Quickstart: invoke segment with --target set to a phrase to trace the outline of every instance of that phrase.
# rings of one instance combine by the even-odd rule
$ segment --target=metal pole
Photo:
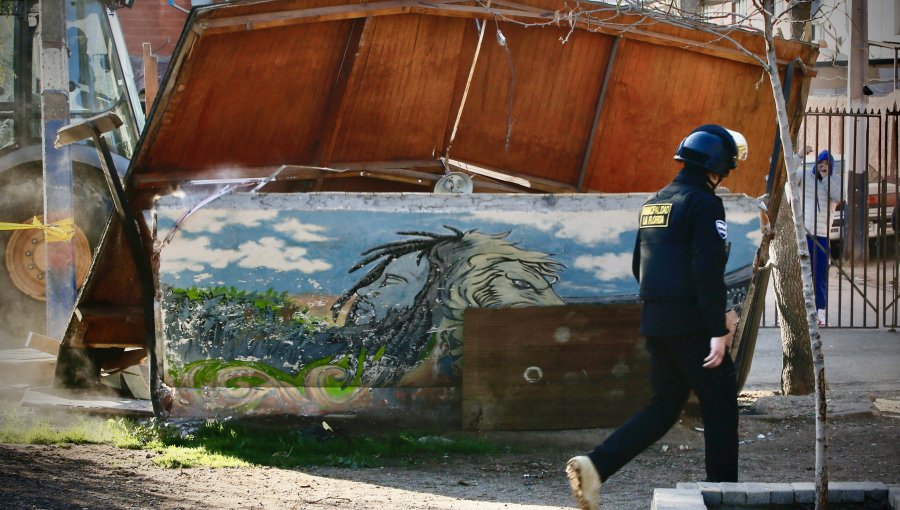
[[[68,50],[66,42],[66,27],[65,2],[61,0],[42,0],[40,13],[41,33],[41,67],[40,71],[41,95],[42,145],[45,223],[74,217],[72,164],[69,147],[54,148],[53,143],[56,138],[58,130],[69,123],[68,70]],[[75,262],[74,248],[71,241],[46,243],[46,301],[47,335],[54,338],[63,338],[74,304],[76,287],[74,266]]]

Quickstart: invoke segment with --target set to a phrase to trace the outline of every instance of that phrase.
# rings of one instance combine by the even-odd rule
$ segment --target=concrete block
[[[900,485],[892,485],[887,487],[889,493],[888,500],[890,505],[893,510],[900,510]]]
[[[877,502],[888,502],[888,497],[889,493],[888,488],[883,482],[855,482],[854,485],[865,492],[866,500],[869,500]]]
[[[715,505],[721,505],[722,501],[722,490],[719,483],[705,482],[699,482],[697,484],[706,505],[710,506]]]
[[[723,505],[742,505],[746,504],[746,489],[745,484],[739,483],[721,483],[720,485],[722,492],[722,501]]]
[[[829,482],[829,502],[842,503],[861,503],[865,501],[865,491],[861,485],[862,484],[851,482]],[[840,492],[837,498],[832,498],[833,490],[834,489]]]
[[[815,502],[815,484],[811,482],[798,482],[791,484],[794,491],[794,499],[796,503],[807,504],[811,504]]]
[[[828,502],[841,503],[841,489],[838,487],[836,487],[834,482],[829,482],[828,487]]]
[[[754,482],[745,482],[744,484],[746,491],[746,504],[749,506],[756,506],[769,505],[771,502],[771,491],[770,484]]]
[[[789,505],[794,503],[794,489],[790,483],[769,483],[771,494],[771,504],[778,505]]]
[[[703,501],[703,498],[699,490],[681,489],[664,489],[656,488],[654,492],[651,510],[706,510],[706,506]]]

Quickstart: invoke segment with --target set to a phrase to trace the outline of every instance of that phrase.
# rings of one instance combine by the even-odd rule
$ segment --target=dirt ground
[[[125,450],[103,445],[62,447],[0,444],[0,507],[12,509],[178,509],[201,508],[230,509],[527,509],[573,508],[562,467],[570,456],[587,451],[610,433],[610,429],[554,432],[510,432],[485,434],[493,442],[516,445],[515,452],[495,457],[473,456],[434,457],[402,467],[372,469],[318,468],[291,470],[261,467],[240,469],[162,469],[152,463],[153,452]],[[743,481],[813,481],[815,457],[812,397],[786,398],[757,392],[742,399],[740,476]],[[830,481],[876,481],[900,485],[900,413],[877,411],[873,394],[831,398],[832,415],[828,428]],[[674,429],[605,484],[601,502],[606,509],[628,510],[649,508],[654,487],[674,487],[678,482],[704,479],[702,433],[694,429],[702,424],[688,415]],[[881,395],[879,402],[899,402],[900,395]]]

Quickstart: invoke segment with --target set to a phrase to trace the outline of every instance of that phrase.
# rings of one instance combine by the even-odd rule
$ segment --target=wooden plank
[[[145,111],[150,112],[155,101],[158,91],[158,64],[156,59],[152,54],[150,43],[146,42],[142,44],[142,50],[144,77],[145,103]]]
[[[354,20],[351,26],[350,32],[334,85],[326,108],[325,119],[317,145],[314,163],[320,165],[326,165],[330,164],[337,136],[340,129],[347,104],[347,89],[356,90],[361,73],[356,63],[361,53],[369,51],[366,43],[374,28],[375,20],[367,17],[364,21]],[[362,60],[365,64],[365,55]]]
[[[359,80],[347,89],[348,96],[342,115],[342,124],[335,141],[333,161],[360,161],[378,159],[430,159],[439,154],[443,142],[446,119],[450,114],[449,99],[452,93],[453,82],[446,77],[454,75],[459,64],[459,46],[465,32],[465,21],[440,19],[430,16],[413,15],[379,18],[357,65],[360,69]]]
[[[0,350],[0,388],[36,386],[49,386],[53,382],[56,365],[56,356],[30,347]]]
[[[464,320],[463,428],[480,430],[530,430],[605,427],[618,425],[649,401],[649,360],[638,332],[640,304],[608,304],[498,309],[467,309]]]
[[[603,105],[608,89],[609,82],[613,72],[613,67],[615,63],[615,57],[621,38],[615,38],[611,47],[606,69],[602,77],[602,85],[596,108],[594,120],[587,143],[577,183],[577,191],[582,192],[585,190],[584,184],[593,144],[596,138],[596,133],[602,111]]]
[[[568,34],[565,29],[550,26],[536,34],[534,30],[509,23],[500,23],[510,53],[495,43],[483,46],[450,157],[492,169],[513,169],[525,177],[534,176],[572,186],[576,186],[602,83],[598,77],[603,76],[613,39],[601,34],[580,33],[562,46],[558,39]],[[496,26],[489,22],[485,40],[496,40]],[[454,98],[453,105],[459,105],[459,98]]]
[[[39,351],[50,354],[54,356],[58,355],[61,342],[60,340],[54,339],[34,332],[30,332],[26,342],[26,346]]]
[[[537,191],[552,193],[570,193],[577,192],[576,188],[566,183],[561,182],[513,171],[487,167],[483,165],[472,165],[462,161],[450,160],[450,166],[461,170],[465,172],[479,173],[479,170],[488,170],[483,175],[490,177],[490,172],[502,174],[511,178],[508,182],[516,183],[517,180],[523,180],[528,182],[527,188]]]
[[[37,349],[26,347],[24,348],[0,350],[0,362],[7,364],[26,364],[34,362],[50,362],[55,364],[56,360],[55,356]]]
[[[164,94],[141,145],[152,144],[157,149],[136,157],[145,159],[141,166],[154,172],[217,169],[222,173],[232,173],[246,167],[312,162],[316,142],[324,119],[328,99],[345,46],[332,43],[347,40],[351,23],[347,21],[306,25],[263,32],[246,32],[227,36],[205,36],[192,47],[191,61],[177,77],[166,81],[177,81],[177,86],[168,97]],[[209,165],[210,157],[223,162]]]
[[[500,18],[509,21],[532,24],[544,22],[549,25],[569,24],[567,20],[559,20],[557,11],[536,9],[530,6],[504,2],[504,8],[462,5],[437,1],[428,3],[409,0],[331,6],[263,14],[238,16],[198,22],[194,27],[198,32],[206,35],[289,26],[304,23],[312,23],[414,13],[438,16],[473,18],[488,20]],[[698,40],[665,33],[666,26],[660,23],[652,30],[637,28],[626,19],[600,22],[595,20],[579,18],[574,24],[577,28],[666,46],[670,46],[745,63],[757,63],[756,59],[731,45],[727,39],[733,37],[746,46],[748,37],[759,37],[739,30],[736,34],[709,34],[705,40]],[[779,58],[778,65],[786,65],[789,61]],[[755,54],[762,55],[762,49]]]

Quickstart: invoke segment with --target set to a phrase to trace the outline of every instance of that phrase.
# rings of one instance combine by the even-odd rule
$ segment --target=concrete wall
[[[194,415],[219,412],[314,414],[367,409],[397,409],[424,400],[427,406],[458,405],[463,366],[464,311],[469,308],[535,307],[585,303],[635,302],[638,288],[630,270],[639,211],[646,195],[507,195],[331,194],[237,195],[224,197],[191,214],[172,235],[173,228],[200,195],[186,198],[166,197],[155,208],[158,224],[161,343],[166,383],[177,390],[175,413]],[[749,285],[749,269],[760,239],[755,201],[745,196],[730,195],[725,198],[729,221],[729,300],[740,307]]]

